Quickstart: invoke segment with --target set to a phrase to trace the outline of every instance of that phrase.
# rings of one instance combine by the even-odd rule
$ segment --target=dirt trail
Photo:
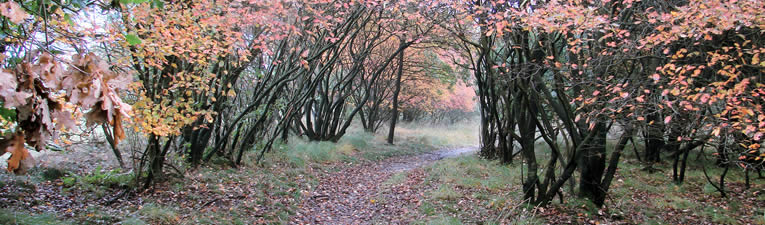
[[[464,147],[453,149],[445,149],[414,156],[391,158],[380,162],[348,167],[338,172],[330,172],[322,173],[319,186],[305,198],[300,205],[296,215],[290,222],[294,224],[406,224],[418,218],[418,208],[425,195],[422,185],[425,175],[421,167],[441,159],[455,157],[477,151],[477,147]],[[392,175],[402,171],[409,171],[404,182],[386,187],[380,187]]]

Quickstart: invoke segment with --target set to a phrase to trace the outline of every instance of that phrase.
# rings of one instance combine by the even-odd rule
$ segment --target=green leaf
[[[149,0],[120,0],[120,3],[123,4],[139,4],[151,1]]]
[[[72,6],[76,9],[82,8],[84,4],[83,0],[74,0],[70,1],[71,6]]]
[[[71,15],[67,13],[65,13],[64,16],[64,20],[69,24],[72,26],[74,26],[75,25],[71,18]]]
[[[154,8],[163,9],[164,7],[164,1],[160,0],[153,0],[151,3],[152,8]]]
[[[0,117],[1,117],[7,121],[15,121],[16,115],[16,111],[11,109],[3,108],[5,107],[0,107]]]
[[[137,35],[133,34],[127,34],[125,37],[126,41],[131,45],[137,45],[142,43],[142,41]]]
[[[49,6],[48,12],[54,12],[60,7],[57,5],[50,5],[50,8]],[[48,3],[46,4],[51,4],[49,3]]]

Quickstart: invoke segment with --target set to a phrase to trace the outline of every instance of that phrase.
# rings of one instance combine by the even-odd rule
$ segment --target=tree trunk
[[[537,163],[535,155],[535,147],[534,143],[536,130],[534,116],[530,109],[523,113],[523,115],[520,123],[519,124],[519,130],[521,138],[520,142],[522,154],[524,157],[525,162],[527,166],[527,176],[523,183],[524,199],[530,202],[535,202],[535,188],[538,181],[537,170]]]
[[[102,128],[105,135],[105,137],[111,148],[119,164],[120,168],[125,168],[124,162],[120,151],[114,140],[113,135],[109,128],[107,124],[102,124]]]
[[[147,176],[143,186],[144,189],[148,189],[153,182],[162,178],[162,171],[165,159],[165,156],[169,148],[170,144],[170,137],[168,140],[163,149],[160,144],[160,137],[152,134],[149,138],[149,143],[147,147],[146,152],[148,159],[149,166]]]
[[[607,130],[605,122],[598,122],[590,132],[595,132],[594,136],[589,142],[583,143],[582,151],[579,155],[580,175],[579,192],[579,196],[589,199],[594,203],[603,205],[602,204],[605,194],[602,189],[601,183],[605,169],[606,141]]]
[[[654,121],[654,123],[648,126],[645,135],[645,158],[648,163],[660,162],[660,154],[665,145],[665,142],[663,138],[664,134],[664,128],[663,123],[659,122],[660,118],[656,115],[652,115],[648,117],[650,121]]]
[[[396,77],[395,86],[393,95],[392,108],[393,106],[392,112],[392,116],[388,134],[387,141],[390,145],[394,143],[394,134],[396,124],[398,119],[399,111],[398,107],[399,105],[398,100],[399,94],[401,87],[401,81],[403,72],[404,54],[404,50],[402,50],[398,57],[398,61],[399,65]],[[404,39],[402,38],[399,48],[402,48],[404,44]]]

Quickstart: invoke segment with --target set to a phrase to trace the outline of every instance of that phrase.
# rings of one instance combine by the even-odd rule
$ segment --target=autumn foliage
[[[94,55],[74,56],[70,65],[66,69],[49,54],[43,52],[34,63],[24,63],[17,65],[14,70],[7,70],[0,73],[4,81],[0,95],[3,99],[4,107],[15,109],[16,118],[12,118],[15,125],[12,129],[14,133],[12,137],[3,141],[2,145],[7,146],[4,151],[12,154],[8,166],[8,171],[16,171],[20,168],[28,168],[33,161],[23,144],[28,144],[38,151],[43,150],[48,142],[57,139],[59,130],[74,129],[77,122],[75,118],[85,117],[89,123],[107,123],[113,126],[116,141],[125,138],[122,128],[122,118],[130,118],[131,105],[124,104],[116,91],[123,90],[130,81],[109,70],[107,65]]]
[[[148,188],[162,178],[165,164],[189,163],[191,169],[216,157],[238,167],[248,152],[256,152],[258,160],[291,137],[303,137],[312,141],[339,141],[356,120],[369,133],[388,125],[388,143],[393,144],[397,120],[452,122],[479,114],[481,156],[507,163],[524,163],[523,196],[530,204],[545,205],[560,197],[564,183],[578,182],[577,195],[603,206],[627,143],[644,142],[639,158],[648,170],[668,156],[673,162],[673,181],[682,185],[690,151],[708,146],[724,171],[714,186],[724,196],[727,169],[741,167],[746,174],[764,163],[761,145],[765,129],[763,74],[765,70],[765,2],[756,0],[689,1],[627,0],[576,1],[401,1],[391,0],[177,1],[131,0],[72,5],[8,2],[0,3],[3,26],[0,83],[2,135],[0,147],[11,155],[7,170],[22,173],[34,162],[26,146],[39,151],[57,140],[59,132],[102,123],[117,154],[119,141],[126,137],[125,126],[133,128],[140,150],[134,150],[136,177]],[[88,22],[87,12],[103,17]],[[614,146],[608,142],[614,134],[618,135]]]

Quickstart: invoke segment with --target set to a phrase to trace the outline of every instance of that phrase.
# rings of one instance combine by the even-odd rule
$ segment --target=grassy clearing
[[[605,209],[597,209],[587,201],[568,194],[569,184],[564,186],[567,192],[563,204],[559,203],[558,198],[546,209],[524,206],[521,197],[521,168],[519,163],[511,165],[502,165],[473,156],[466,156],[438,161],[425,169],[428,177],[426,197],[430,200],[419,208],[421,213],[428,216],[422,223],[433,221],[443,222],[443,218],[457,218],[464,223],[500,223],[521,224],[558,223],[585,223],[672,224],[680,223],[747,224],[765,224],[765,194],[761,193],[765,185],[765,180],[752,179],[752,189],[744,190],[743,173],[740,169],[731,169],[726,179],[726,188],[730,197],[722,198],[706,180],[702,171],[702,166],[706,167],[708,174],[716,180],[723,170],[715,166],[713,160],[699,157],[696,151],[689,156],[689,165],[685,181],[682,185],[676,185],[672,180],[672,166],[669,159],[652,166],[660,171],[652,174],[642,170],[646,166],[635,159],[632,146],[628,146],[610,190]],[[464,207],[465,202],[471,202],[472,207]]]
[[[484,189],[490,191],[498,191],[508,187],[510,182],[519,180],[517,168],[511,165],[501,165],[495,162],[482,159],[475,155],[466,156],[438,161],[425,169],[429,174],[428,180],[433,182],[442,183],[448,183],[467,188]]]
[[[396,128],[396,142],[403,142],[413,143],[441,148],[472,146],[477,146],[478,142],[479,126],[472,121],[468,121],[450,125],[425,125],[414,123],[405,123]]]
[[[426,195],[427,204],[423,204],[420,208],[420,212],[426,216],[425,220],[417,223],[428,224],[438,224],[447,222],[451,224],[458,224],[462,223],[471,224],[477,223],[492,224],[497,216],[503,211],[517,205],[520,201],[515,193],[519,193],[517,185],[512,185],[514,181],[518,181],[518,167],[511,165],[501,165],[496,162],[482,159],[475,155],[468,155],[460,157],[442,160],[424,168],[427,176],[424,184],[427,188]]]
[[[440,147],[424,140],[429,140],[435,137],[430,135],[423,135],[418,139],[413,139],[408,136],[397,138],[396,146],[387,144],[384,134],[372,134],[364,132],[360,129],[356,128],[350,130],[347,134],[336,143],[330,142],[316,142],[310,141],[300,138],[294,138],[290,139],[289,144],[281,146],[280,149],[270,156],[279,160],[286,160],[292,167],[304,167],[308,164],[323,164],[341,162],[357,162],[361,159],[375,161],[398,156],[415,155],[434,150]]]
[[[478,137],[477,126],[471,122],[465,122],[452,125],[426,125],[410,123],[401,124],[396,130],[395,145],[389,145],[386,141],[387,136],[386,129],[381,129],[380,133],[374,134],[363,132],[361,128],[355,126],[350,128],[347,134],[336,143],[328,142],[313,142],[300,138],[292,138],[287,145],[281,147],[270,157],[281,158],[288,161],[292,166],[303,167],[307,164],[316,163],[354,162],[360,159],[375,161],[393,157],[422,154],[426,152],[444,148],[471,146],[477,145]]]

